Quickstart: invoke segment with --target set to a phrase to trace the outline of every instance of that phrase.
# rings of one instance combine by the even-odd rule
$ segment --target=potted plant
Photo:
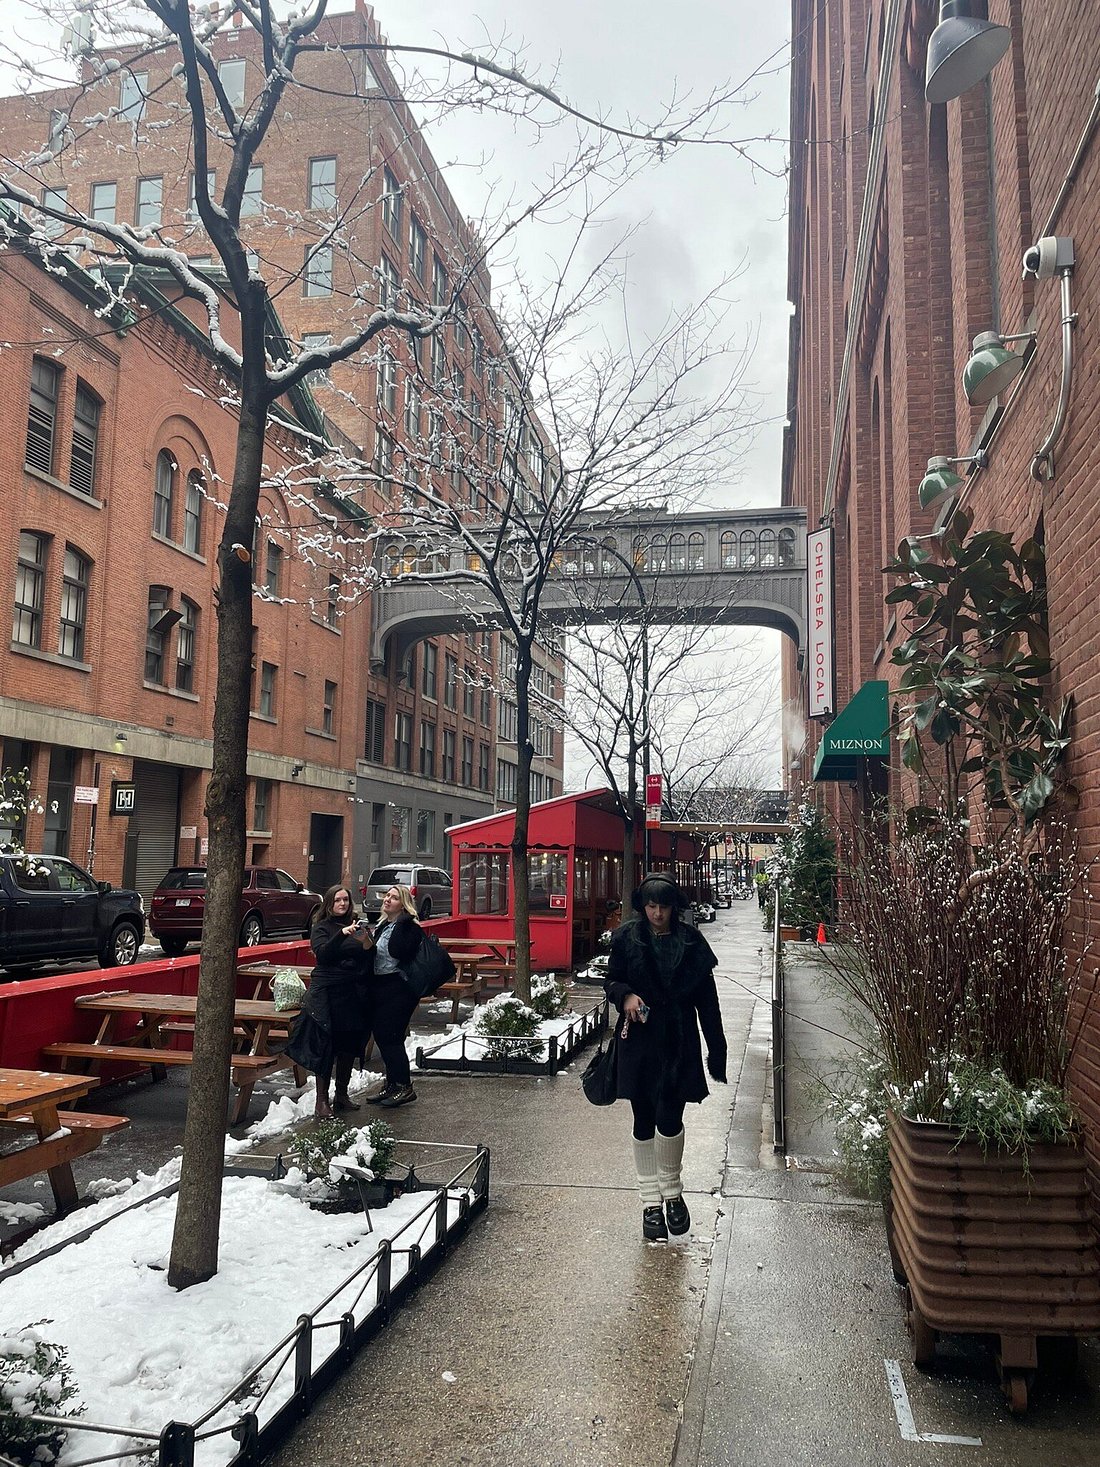
[[[864,1089],[850,1099],[850,1131],[863,1138],[870,1157],[888,1141],[891,1254],[905,1294],[915,1360],[930,1364],[938,1332],[988,1333],[998,1337],[1002,1379],[1012,1410],[1024,1410],[1039,1335],[1076,1336],[1100,1331],[1100,1265],[1078,1123],[1065,1084],[1087,1006],[1083,977],[1090,948],[1092,863],[1081,860],[1063,817],[1073,798],[1062,777],[1071,705],[1050,713],[1046,705],[1045,585],[1041,547],[991,532],[970,536],[970,519],[956,513],[931,549],[905,544],[890,570],[905,580],[887,599],[904,607],[907,634],[892,656],[904,669],[900,683],[903,756],[920,798],[906,810],[885,812],[855,835],[843,851],[840,940],[827,957],[843,986],[874,1023],[879,1061]]]

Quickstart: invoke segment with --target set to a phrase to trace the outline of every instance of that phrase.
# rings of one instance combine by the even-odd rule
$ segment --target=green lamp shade
[[[1008,51],[1011,41],[1010,28],[971,17],[971,0],[941,0],[939,23],[930,37],[927,51],[925,96],[928,103],[945,103],[960,96],[985,77]]]
[[[963,371],[963,386],[968,401],[973,405],[983,405],[990,402],[1009,386],[1022,370],[1025,358],[1023,354],[1009,351],[1003,346],[1002,339],[995,331],[975,336],[972,353]]]
[[[949,494],[963,482],[961,477],[950,468],[947,460],[942,458],[929,459],[928,470],[918,486],[918,497],[921,507],[926,509]]]

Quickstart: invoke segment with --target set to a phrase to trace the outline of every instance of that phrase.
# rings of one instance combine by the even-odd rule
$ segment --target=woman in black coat
[[[422,939],[415,903],[409,888],[395,884],[387,890],[382,901],[381,919],[374,932],[373,970],[369,990],[369,1023],[384,1065],[386,1078],[383,1088],[366,1099],[392,1109],[416,1099],[405,1042],[408,1026],[419,1001],[418,996],[402,976],[401,967],[416,955]]]
[[[286,1050],[291,1058],[316,1074],[315,1117],[328,1118],[335,1111],[356,1111],[360,1107],[349,1098],[348,1089],[354,1058],[364,1053],[368,1034],[366,984],[370,970],[369,927],[359,924],[349,889],[341,884],[328,888],[311,930],[310,941],[316,960],[300,1019],[295,1025]],[[335,1070],[335,1100],[329,1105],[329,1085]]]
[[[643,1238],[654,1241],[688,1232],[691,1219],[682,1195],[681,1166],[684,1142],[683,1115],[686,1102],[701,1102],[709,1092],[703,1066],[700,1027],[707,1046],[707,1069],[714,1080],[725,1083],[727,1050],[713,970],[717,960],[703,935],[680,919],[688,902],[675,882],[664,875],[648,875],[631,898],[635,916],[613,934],[604,988],[620,1017],[616,1047],[616,1094],[632,1103],[634,1163],[643,1205]]]

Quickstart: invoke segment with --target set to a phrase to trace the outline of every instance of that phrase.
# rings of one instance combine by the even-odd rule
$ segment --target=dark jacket
[[[358,941],[342,934],[349,919],[332,917],[314,924],[309,938],[316,960],[301,1015],[292,1028],[287,1052],[295,1061],[316,1072],[329,1071],[336,1054],[362,1056],[369,1033],[365,985],[371,966],[371,953]]]
[[[626,923],[613,934],[604,989],[619,1013],[616,1069],[618,1098],[680,1103],[703,1100],[709,1092],[703,1067],[700,1028],[708,1046],[708,1069],[715,1079],[725,1080],[727,1050],[713,970],[718,961],[702,933],[686,924],[677,922],[668,938],[654,939],[643,917]],[[647,1021],[630,1023],[626,1038],[622,1038],[622,1006],[630,993],[636,993],[650,1009]],[[682,955],[669,977],[663,976],[654,953],[654,941],[682,944]]]

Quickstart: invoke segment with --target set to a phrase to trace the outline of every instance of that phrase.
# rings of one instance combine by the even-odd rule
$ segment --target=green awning
[[[887,757],[889,753],[889,728],[888,685],[885,680],[874,680],[864,684],[826,730],[816,754],[813,773],[813,780],[853,781],[857,777],[858,760],[869,756]]]

